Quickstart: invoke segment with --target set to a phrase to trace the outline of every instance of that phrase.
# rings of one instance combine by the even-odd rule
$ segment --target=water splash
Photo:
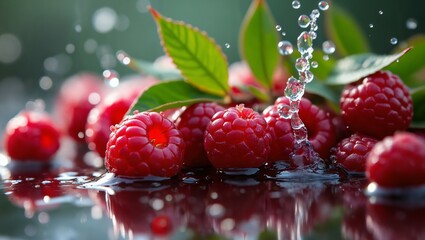
[[[291,42],[287,41],[280,41],[278,44],[278,50],[281,55],[291,55],[293,52],[293,46]]]

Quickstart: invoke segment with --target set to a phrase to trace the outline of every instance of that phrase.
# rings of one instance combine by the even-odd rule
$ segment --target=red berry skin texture
[[[374,182],[382,187],[394,188],[413,187],[425,184],[425,142],[419,137],[414,134],[405,132],[398,132],[391,136],[387,137],[375,144],[367,158],[366,165],[366,175],[370,182]]]
[[[107,94],[102,101],[91,110],[88,116],[85,132],[85,136],[89,149],[98,153],[100,157],[105,157],[106,146],[111,132],[111,126],[120,123],[124,116],[128,111],[134,100],[145,90],[157,82],[157,80],[148,78],[144,79],[138,78],[121,83],[118,87]]]
[[[207,127],[204,140],[204,146],[209,160],[215,168],[254,168],[259,167],[266,162],[270,151],[270,135],[267,129],[267,124],[265,120],[261,115],[250,108],[247,108],[242,105],[238,105],[218,112],[214,115]]]
[[[176,128],[173,122],[172,122],[159,113],[153,112],[142,112],[124,118],[122,122],[114,127],[107,144],[107,149],[105,155],[105,167],[111,172],[122,176],[143,177],[147,176],[170,177],[175,176],[180,170],[182,166],[185,144],[180,132]]]
[[[379,71],[356,82],[346,86],[343,91],[341,96],[340,103],[343,118],[349,128],[354,132],[359,132],[380,139],[386,136],[392,135],[396,131],[401,131],[406,130],[409,126],[413,116],[413,108],[412,99],[409,90],[398,76],[388,71]]]
[[[87,120],[90,110],[96,106],[100,101],[104,93],[104,87],[102,79],[96,75],[87,73],[83,73],[71,77],[65,81],[61,87],[56,100],[55,107],[55,117],[62,131],[76,141],[83,144],[85,141],[84,134]]]
[[[300,102],[299,107],[299,115],[307,128],[308,138],[314,149],[322,158],[328,158],[330,155],[330,150],[336,143],[336,133],[335,128],[332,122],[332,117],[328,113],[312,103],[307,98],[303,98]],[[272,137],[270,161],[289,160],[289,155],[294,149],[293,145],[294,139],[290,119],[285,119],[279,115],[278,109],[281,104],[289,105],[289,99],[285,97],[281,97],[276,100],[274,105],[265,109],[263,115],[268,123],[270,132]]]
[[[338,163],[342,165],[348,172],[365,172],[366,159],[369,153],[378,140],[361,134],[354,134],[340,141],[334,149],[334,160]]]
[[[33,160],[42,161],[49,161],[54,155],[60,147],[60,132],[53,122],[51,118],[47,113],[34,111],[23,111],[7,122],[4,138],[4,144],[5,150],[11,159],[19,161],[29,161]]]
[[[185,110],[177,120],[176,123],[177,129],[179,129],[185,141],[186,148],[184,158],[184,165],[188,167],[201,167],[210,166],[211,164],[208,159],[207,155],[204,148],[204,137],[205,131],[212,118],[215,113],[223,110],[225,108],[215,103],[198,103],[193,105],[192,105]]]

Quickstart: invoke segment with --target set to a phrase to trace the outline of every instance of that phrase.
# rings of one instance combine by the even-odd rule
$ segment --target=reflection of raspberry
[[[242,104],[216,113],[207,127],[205,134],[204,145],[208,158],[214,167],[219,168],[245,168],[258,167],[265,163],[270,151],[270,135],[267,129],[267,124],[263,117],[252,109],[244,107]]]
[[[306,127],[308,132],[308,138],[314,149],[323,158],[329,157],[329,150],[335,145],[336,139],[335,129],[330,116],[326,112],[310,102],[310,100],[303,98],[300,103],[299,108],[299,115]],[[285,119],[279,116],[278,107],[282,104],[289,105],[289,99],[285,97],[281,97],[276,100],[275,105],[265,109],[263,113],[264,116],[269,125],[270,131],[272,138],[271,161],[284,160],[289,160],[289,154],[295,149],[293,145],[294,139],[290,119]]]
[[[216,112],[224,110],[224,108],[220,106],[215,103],[199,103],[191,106],[184,111],[179,118],[176,123],[177,128],[180,130],[185,141],[186,147],[184,159],[184,165],[191,167],[199,167],[206,166],[210,165],[203,144],[205,130],[211,119]]]
[[[395,75],[388,71],[379,71],[361,80],[346,86],[342,93],[340,101],[340,105],[343,117],[349,128],[355,132],[360,132],[378,138],[382,138],[386,136],[392,135],[395,131],[407,129],[412,119],[413,111],[412,99],[408,89],[397,75]]]
[[[339,142],[334,150],[335,152],[334,156],[336,162],[341,164],[347,171],[352,172],[365,172],[365,165],[366,159],[370,151],[373,147],[377,141],[376,139],[362,135],[358,134],[354,134],[347,138],[346,138]]]
[[[119,175],[130,176],[146,176],[150,175],[162,177],[171,177],[177,174],[182,166],[183,157],[185,144],[180,132],[175,127],[173,123],[158,113],[154,112],[141,112],[127,117],[118,125],[114,128],[107,145],[105,164],[107,169],[111,172]]]
[[[5,150],[12,159],[17,160],[31,160],[48,161],[58,151],[60,144],[60,135],[59,131],[53,122],[50,116],[43,112],[31,111],[23,111],[9,121],[6,127],[4,138]]]
[[[425,184],[425,166],[424,162],[425,158],[425,142],[419,137],[414,134],[405,132],[400,132],[392,136],[387,137],[375,144],[368,157],[366,163],[366,174],[369,180],[376,183],[381,186],[386,187],[405,187],[416,186]]]

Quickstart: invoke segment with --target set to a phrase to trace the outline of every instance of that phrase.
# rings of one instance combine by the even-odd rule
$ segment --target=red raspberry
[[[340,101],[340,106],[342,111],[342,115],[349,128],[355,132],[359,132],[381,139],[386,136],[392,135],[395,131],[404,130],[408,128],[412,119],[413,113],[413,108],[412,99],[409,90],[398,76],[388,71],[379,71],[356,82],[346,86],[343,91]]]
[[[7,123],[4,139],[5,150],[10,157],[15,160],[22,160],[20,161],[31,160],[46,161],[50,160],[60,147],[60,133],[58,129],[54,124],[51,118],[47,113],[39,111],[30,111],[26,110],[21,112]]]
[[[405,187],[416,186],[425,184],[425,142],[419,137],[414,134],[405,132],[399,132],[392,136],[386,137],[375,145],[367,158],[366,165],[366,174],[369,180],[376,183],[380,186],[385,187]]]
[[[125,117],[122,122],[114,127],[107,145],[105,161],[105,166],[109,171],[118,175],[129,176],[137,176],[142,177],[151,175],[162,177],[171,177],[177,174],[180,170],[182,166],[184,150],[185,144],[180,132],[175,127],[173,123],[159,113],[153,112],[143,112]]]
[[[180,117],[176,122],[177,129],[179,129],[185,141],[186,147],[184,158],[184,165],[190,167],[200,167],[207,166],[211,165],[206,154],[203,144],[205,131],[213,116],[216,112],[224,110],[224,107],[220,106],[215,103],[199,103],[191,106],[184,111]]]
[[[101,103],[94,107],[90,112],[87,121],[85,133],[89,149],[97,152],[101,157],[105,157],[106,145],[111,131],[110,127],[120,122],[129,109],[134,100],[146,89],[158,81],[156,79],[134,79],[121,83],[120,86],[115,89],[104,98]]]
[[[366,159],[369,153],[377,141],[376,139],[360,134],[354,134],[340,141],[334,149],[334,157],[336,162],[340,164],[349,172],[365,172]]]
[[[84,133],[88,115],[91,109],[99,103],[104,91],[102,80],[96,75],[84,73],[84,74],[75,75],[65,81],[65,82],[61,87],[56,101],[55,112],[56,117],[60,123],[61,129],[72,138],[78,142],[85,142]]]
[[[214,167],[219,168],[252,168],[259,167],[265,163],[270,151],[270,134],[268,133],[266,120],[251,108],[247,108],[242,105],[238,105],[218,112],[214,115],[207,127],[205,134],[204,145],[208,158]]]
[[[310,102],[310,100],[303,98],[300,103],[299,108],[299,115],[306,127],[308,132],[308,138],[314,149],[323,158],[328,158],[330,149],[335,145],[336,139],[336,133],[333,125],[331,116],[325,111]],[[267,108],[262,112],[269,126],[269,131],[272,137],[270,161],[285,160],[290,160],[289,154],[294,150],[294,138],[292,129],[290,119],[285,119],[279,115],[278,109],[281,104],[289,105],[289,99],[285,97],[281,97],[276,100],[274,105]]]

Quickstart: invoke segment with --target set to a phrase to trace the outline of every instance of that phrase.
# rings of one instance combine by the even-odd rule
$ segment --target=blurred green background
[[[122,50],[137,58],[152,61],[163,54],[153,19],[147,9],[147,5],[151,5],[162,14],[177,20],[182,20],[206,31],[221,46],[230,63],[240,60],[238,49],[238,36],[241,23],[250,3],[249,0],[138,0],[70,0],[66,1],[48,0],[27,1],[23,0],[0,1],[0,100],[1,130],[5,124],[3,120],[15,115],[25,104],[28,100],[41,98],[49,102],[57,91],[62,81],[72,75],[82,71],[88,71],[100,74],[106,69],[114,69],[124,76],[135,72],[117,62],[115,55],[117,51]],[[374,53],[390,53],[395,46],[389,42],[391,38],[396,38],[400,42],[415,34],[424,32],[425,28],[424,1],[418,0],[391,1],[385,0],[341,0],[330,2],[344,8],[355,18],[368,37]],[[309,14],[319,1],[301,0],[301,9],[295,9],[291,7],[292,0],[269,0],[268,3],[277,23],[287,35],[281,38],[294,42],[300,31],[296,22],[299,14]],[[315,43],[318,47],[326,39],[321,22],[319,34]],[[406,27],[407,23],[414,24]]]

